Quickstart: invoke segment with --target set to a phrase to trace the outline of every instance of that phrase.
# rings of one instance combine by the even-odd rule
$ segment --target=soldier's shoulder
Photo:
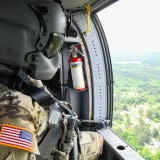
[[[85,132],[81,132],[81,137],[80,141],[81,151],[80,160],[98,160],[98,157],[102,154],[103,146],[103,138],[99,133],[95,132],[91,132],[83,131]]]
[[[81,144],[83,144],[91,142],[101,141],[103,144],[103,138],[99,133],[95,132],[94,132],[85,131],[81,132],[81,141],[80,139]]]

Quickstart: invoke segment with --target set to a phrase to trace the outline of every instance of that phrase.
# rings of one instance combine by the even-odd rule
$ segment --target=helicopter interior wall
[[[63,85],[62,86],[61,88],[62,92],[62,99],[65,101],[67,101],[72,105],[73,111],[77,114],[80,119],[85,118],[83,115],[83,94],[84,94],[83,92],[79,92],[72,87],[67,87],[69,86]],[[64,43],[66,44],[63,47],[61,55],[61,83],[64,84],[66,84],[67,83],[69,78],[68,75],[68,71],[69,67],[68,62],[68,48],[71,44]],[[70,86],[70,84],[68,85]],[[71,77],[70,78],[71,80]]]
[[[116,154],[109,145],[105,142],[104,143],[103,148],[102,159],[107,160],[119,160],[119,159],[116,155]]]
[[[90,1],[92,0],[62,0],[62,2],[64,6],[65,9],[75,9],[73,10],[81,8],[87,3],[88,3],[92,2],[93,4],[93,1],[97,1],[95,0]]]

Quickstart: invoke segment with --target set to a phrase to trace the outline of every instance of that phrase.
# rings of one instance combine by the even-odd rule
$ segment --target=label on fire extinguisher
[[[71,62],[70,64],[72,77],[73,83],[74,88],[78,90],[82,90],[86,88],[85,87],[84,75],[82,65],[84,64],[81,62]]]

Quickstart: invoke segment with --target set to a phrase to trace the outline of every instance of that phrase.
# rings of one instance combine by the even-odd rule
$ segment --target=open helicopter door
[[[109,160],[116,160],[120,159],[129,160],[143,160],[143,158],[128,144],[115,133],[111,130],[112,124],[113,100],[113,82],[112,67],[109,50],[105,35],[103,29],[96,13],[101,10],[113,4],[116,0],[94,0],[86,1],[78,0],[74,1],[70,0],[63,0],[64,6],[67,11],[72,14],[72,24],[78,35],[74,38],[68,37],[62,51],[62,55],[61,59],[62,63],[61,69],[62,69],[61,81],[62,85],[62,99],[70,102],[76,108],[72,108],[78,115],[81,120],[82,130],[97,130],[103,137],[105,142],[104,146],[102,159]],[[73,68],[76,66],[72,65],[67,65],[72,62],[72,64],[78,62],[79,60],[79,64],[83,62],[83,76],[84,80],[82,90],[77,90],[74,85],[74,78],[72,72],[68,71],[70,67]],[[77,54],[78,56],[81,59],[77,59]],[[75,61],[72,59],[69,58],[75,58]],[[76,53],[73,52],[76,50]]]

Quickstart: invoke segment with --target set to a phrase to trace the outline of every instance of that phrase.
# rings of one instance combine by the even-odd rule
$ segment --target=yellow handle
[[[90,8],[90,4],[86,4],[87,16],[87,29],[85,33],[87,35],[90,31],[91,30],[90,27],[90,15],[91,9]]]

